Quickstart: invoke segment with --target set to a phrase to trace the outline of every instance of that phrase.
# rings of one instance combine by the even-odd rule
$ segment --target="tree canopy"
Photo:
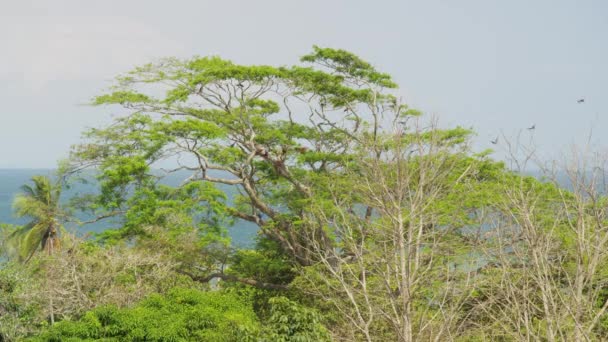
[[[373,144],[377,156],[390,155],[390,143],[382,136],[395,129],[402,129],[408,135],[406,121],[421,114],[402,103],[393,91],[397,87],[388,74],[377,71],[373,66],[348,51],[315,47],[311,53],[300,58],[304,65],[285,67],[238,65],[218,57],[198,57],[188,60],[167,59],[140,67],[120,77],[112,92],[94,98],[94,105],[121,105],[127,112],[108,127],[87,132],[88,142],[75,148],[74,157],[80,164],[99,167],[102,193],[98,200],[107,211],[128,212],[135,207],[128,197],[154,187],[155,177],[150,170],[157,165],[174,164],[168,172],[183,170],[190,172],[183,184],[201,192],[198,201],[203,202],[210,211],[257,224],[265,236],[279,243],[283,251],[300,264],[307,265],[313,262],[302,235],[304,227],[299,223],[308,204],[323,200],[328,197],[324,182],[333,182],[348,165],[358,162],[355,157],[363,144]],[[453,145],[463,144],[470,131],[459,128],[443,131],[440,138],[443,143]],[[232,204],[209,198],[214,192],[212,184],[234,187],[237,194]],[[128,222],[122,230],[126,237],[139,234]]]

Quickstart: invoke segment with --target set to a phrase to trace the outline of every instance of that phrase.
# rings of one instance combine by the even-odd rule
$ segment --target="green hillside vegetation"
[[[471,150],[472,131],[462,127],[444,128],[401,101],[395,81],[368,62],[345,50],[316,47],[295,66],[239,65],[219,57],[170,58],[136,68],[118,77],[112,90],[93,99],[91,104],[122,112],[108,126],[89,129],[53,179],[36,176],[15,199],[15,213],[31,220],[26,226],[2,226],[4,260],[0,272],[0,341],[429,341],[599,341],[608,336],[608,220],[604,162],[597,154],[573,154],[566,163],[552,163],[538,179],[522,173],[536,156],[523,146],[512,147],[509,161],[492,160],[490,151]],[[62,229],[76,209],[99,219],[119,218],[119,227],[78,239]],[[227,233],[227,227],[246,220],[259,228],[254,249],[235,248]],[[98,193],[73,195],[68,201],[60,201],[61,193],[93,169],[97,175]],[[180,186],[162,185],[158,164],[167,176],[184,175]],[[561,186],[560,176],[568,177],[568,190]]]

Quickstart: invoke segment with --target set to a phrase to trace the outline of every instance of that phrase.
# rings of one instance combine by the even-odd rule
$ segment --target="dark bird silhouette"
[[[526,129],[530,130],[534,130],[535,128],[535,124],[534,124]]]
[[[585,99],[583,98],[581,98],[577,100],[577,103],[581,104],[579,103],[584,103],[585,101]]]
[[[499,139],[498,135],[494,140],[491,140],[492,145],[493,144],[497,144]]]
[[[258,212],[256,215],[259,220],[262,220],[263,218],[263,217],[262,213]]]

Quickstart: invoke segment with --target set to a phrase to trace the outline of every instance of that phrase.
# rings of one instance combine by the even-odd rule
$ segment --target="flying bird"
[[[491,140],[492,145],[493,144],[497,144],[499,139],[498,135],[494,140]]]
[[[577,103],[581,104],[579,103],[584,103],[585,101],[585,99],[583,98],[581,98],[577,100]]]
[[[534,124],[526,129],[530,130],[534,130],[535,128],[535,124]]]
[[[244,87],[243,83],[239,82],[238,81],[237,85],[239,88],[243,88]]]

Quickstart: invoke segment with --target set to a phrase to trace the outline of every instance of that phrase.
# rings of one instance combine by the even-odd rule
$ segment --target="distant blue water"
[[[26,220],[23,219],[19,220],[13,215],[12,204],[15,195],[20,192],[20,187],[29,182],[32,176],[38,175],[53,176],[53,170],[47,169],[0,169],[0,223],[19,224],[23,224]],[[258,231],[257,226],[249,222],[238,220],[233,227],[227,227],[233,246],[244,247],[252,247],[253,243]],[[119,227],[120,223],[116,220],[106,220],[79,227],[70,227],[70,230],[74,230],[79,235],[83,235],[89,232],[99,232],[112,227]],[[71,189],[63,192],[62,200],[66,200],[72,195],[78,193],[89,193],[95,191],[95,184],[74,184]],[[165,178],[162,182],[168,185],[177,185],[184,179],[184,175],[174,174]],[[227,188],[225,190],[229,194],[231,189]]]

